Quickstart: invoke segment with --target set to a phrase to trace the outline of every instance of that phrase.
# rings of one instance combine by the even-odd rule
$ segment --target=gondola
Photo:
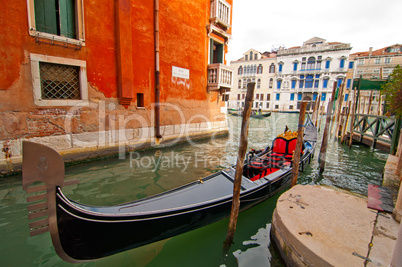
[[[220,220],[230,215],[235,173],[235,165],[201,179],[166,192],[116,206],[91,206],[78,203],[64,196],[62,188],[68,184],[64,180],[64,162],[60,155],[54,150],[46,146],[31,142],[23,142],[23,187],[30,196],[26,199],[34,204],[28,206],[30,220],[37,220],[30,223],[31,236],[50,231],[53,244],[57,253],[63,260],[74,263],[94,260],[180,234]],[[296,138],[288,140],[278,136],[273,142],[272,148],[267,147],[259,151],[249,151],[245,161],[241,185],[240,210],[245,210],[271,197],[289,184],[292,167],[292,155]],[[305,126],[304,143],[300,163],[301,170],[309,163],[313,155],[318,133],[311,123]],[[41,195],[34,192],[45,192]]]
[[[264,112],[252,111],[251,115],[249,116],[252,118],[260,118],[258,119],[266,118],[270,116],[271,116],[271,112]],[[229,110],[229,115],[236,116],[242,116],[242,112],[240,111],[235,111]]]

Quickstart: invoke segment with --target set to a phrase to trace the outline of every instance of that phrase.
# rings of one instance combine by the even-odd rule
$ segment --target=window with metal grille
[[[80,90],[80,77],[79,79],[80,68],[77,66],[73,66],[50,63],[40,62],[39,65],[40,70],[41,90],[41,98],[49,100],[56,99],[72,99],[77,100],[81,99]]]

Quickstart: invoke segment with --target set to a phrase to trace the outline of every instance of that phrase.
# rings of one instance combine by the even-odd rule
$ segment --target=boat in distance
[[[270,115],[271,117],[271,112],[268,112],[256,111],[255,110],[251,112],[250,117],[252,118],[256,118],[260,119],[269,117]],[[228,114],[232,116],[243,116],[242,113],[242,111],[234,110],[228,110]]]
[[[76,182],[64,182],[64,162],[60,155],[54,150],[46,146],[31,142],[23,142],[23,188],[29,195],[26,201],[34,203],[28,207],[31,232],[31,236],[49,231],[56,252],[63,260],[74,263],[94,260],[171,237],[195,229],[220,220],[230,215],[233,193],[233,185],[235,174],[235,165],[201,179],[163,193],[115,206],[90,206],[73,201],[63,194],[62,187]],[[292,154],[295,148],[296,138],[276,137],[272,144],[272,148],[267,147],[259,151],[249,151],[245,161],[241,185],[240,210],[245,210],[271,197],[289,184],[292,168]],[[311,123],[306,126],[302,153],[299,167],[302,171],[313,156],[318,133]],[[45,190],[45,194],[36,194]]]

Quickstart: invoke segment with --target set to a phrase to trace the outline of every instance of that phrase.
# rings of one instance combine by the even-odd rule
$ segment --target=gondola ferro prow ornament
[[[72,180],[64,183],[64,162],[60,155],[54,150],[44,145],[26,141],[23,144],[23,155],[22,178],[23,188],[28,195],[27,202],[32,204],[27,207],[29,213],[28,218],[30,221],[30,235],[35,236],[49,231],[51,235],[53,244],[58,255],[64,260],[71,262],[76,262],[75,260],[66,255],[60,244],[57,224],[56,205],[56,188],[79,183],[78,180]]]

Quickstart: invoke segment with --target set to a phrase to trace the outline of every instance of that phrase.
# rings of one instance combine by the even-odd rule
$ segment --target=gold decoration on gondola
[[[293,132],[289,130],[287,131],[285,131],[285,132],[278,135],[278,137],[281,137],[287,140],[294,139],[292,138],[297,138],[298,133],[296,132],[298,131],[293,131]]]

